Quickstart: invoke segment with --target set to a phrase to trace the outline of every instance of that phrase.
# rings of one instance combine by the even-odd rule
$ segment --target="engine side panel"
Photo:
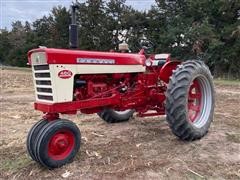
[[[40,99],[39,99],[37,95],[36,96],[37,101],[40,101],[54,103],[68,102],[73,100],[73,98],[74,76],[78,74],[109,74],[126,73],[130,73],[145,72],[145,67],[141,65],[76,65],[56,64],[50,64],[49,67],[50,77],[46,79],[51,81],[51,83],[52,93],[48,96],[52,96],[52,100],[48,101]],[[36,84],[35,83],[35,88],[37,88]],[[39,79],[36,79],[35,77],[35,81]]]

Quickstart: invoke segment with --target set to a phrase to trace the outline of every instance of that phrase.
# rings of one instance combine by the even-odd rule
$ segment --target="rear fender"
[[[181,65],[181,61],[167,61],[161,69],[160,71],[159,78],[166,83],[168,83],[171,76],[172,76],[173,70],[175,70],[180,63]]]

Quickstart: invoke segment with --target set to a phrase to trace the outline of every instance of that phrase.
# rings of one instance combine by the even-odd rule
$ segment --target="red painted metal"
[[[195,79],[190,87],[189,91],[188,100],[188,111],[189,119],[191,122],[195,122],[201,111],[201,103],[202,94],[201,89],[199,83],[197,79]]]
[[[40,49],[36,49],[29,51],[28,56],[29,64],[31,64],[31,61],[30,57],[33,52],[45,52],[47,57],[47,63],[50,64],[80,64],[82,63],[77,63],[77,59],[80,58],[100,59],[111,60],[115,60],[115,65],[144,65],[146,58],[143,54],[124,53],[110,52],[85,51],[77,50],[58,49],[48,48],[38,48]],[[88,63],[83,63],[86,64]],[[113,64],[108,64],[111,65]]]
[[[70,102],[60,103],[51,103],[35,102],[35,109],[40,111],[47,112],[50,120],[54,119],[51,115],[55,113],[69,114],[73,114],[77,112],[77,110],[81,110],[82,113],[87,113],[87,114],[99,112],[102,108],[106,107],[113,108],[117,110],[136,109],[137,112],[139,112],[140,116],[146,116],[161,115],[165,112],[164,105],[165,97],[164,93],[166,89],[166,85],[161,83],[159,80],[159,74],[157,70],[152,70],[146,73],[130,74],[98,75],[81,75],[77,78],[87,83],[84,87],[75,88],[74,93],[74,101]],[[145,113],[150,110],[157,112],[155,113]]]
[[[174,70],[178,67],[176,66],[182,63],[179,61],[169,61],[169,59],[161,69],[160,71],[159,78],[166,83],[170,82],[169,81],[169,77],[170,78],[173,72],[173,70]]]
[[[59,115],[58,112],[54,113],[48,112],[49,111],[44,111],[42,112],[47,112],[47,113],[43,115],[43,119],[50,121],[52,121],[58,119],[59,119]]]
[[[112,108],[121,111],[128,109],[135,109],[141,117],[150,116],[161,115],[165,114],[165,109],[164,105],[165,97],[165,93],[169,79],[173,72],[181,62],[179,61],[170,61],[170,54],[164,65],[158,66],[157,65],[146,67],[146,72],[132,73],[99,74],[75,75],[74,79],[79,82],[79,85],[74,85],[73,100],[74,101],[62,103],[53,103],[35,102],[35,109],[46,113],[44,118],[50,121],[58,118],[58,114],[76,114],[78,110],[87,114],[99,112],[104,108]],[[154,55],[146,56],[144,50],[142,50],[137,54],[126,53],[106,52],[83,51],[45,48],[33,49],[28,54],[30,65],[31,63],[30,57],[33,52],[46,52],[47,64],[74,64],[78,65],[89,61],[84,62],[84,58],[90,59],[91,63],[100,60],[106,60],[106,62],[113,62],[110,60],[114,60],[115,65],[145,65],[146,58],[154,62]],[[71,73],[65,71],[60,74],[61,78],[66,78],[70,77]],[[195,109],[191,104],[190,109]],[[101,68],[101,64],[99,64],[99,68]],[[149,111],[155,111],[150,113]]]
[[[74,148],[75,144],[75,140],[74,135],[71,131],[62,129],[64,130],[60,130],[53,135],[50,140],[48,144],[48,155],[51,159],[56,160],[63,160],[67,158],[70,155]]]
[[[75,101],[63,103],[56,103],[52,104],[48,103],[36,102],[34,103],[35,109],[40,111],[45,112],[52,114],[57,113],[65,113],[65,114],[69,112],[76,112],[76,110],[87,109],[89,109],[99,107],[115,105],[120,103],[120,97],[119,99],[118,95],[112,95],[114,96],[103,98],[99,98],[79,101]]]

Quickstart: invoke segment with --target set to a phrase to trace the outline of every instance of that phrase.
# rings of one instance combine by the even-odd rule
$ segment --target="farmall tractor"
[[[148,117],[153,116],[158,119],[160,116],[165,115],[170,128],[177,137],[185,141],[193,141],[201,138],[207,133],[213,119],[214,105],[214,87],[211,74],[208,68],[202,61],[196,60],[191,60],[183,62],[171,59],[170,54],[146,54],[145,47],[137,53],[103,52],[44,48],[40,48],[32,50],[28,53],[29,62],[32,67],[33,76],[35,88],[36,101],[34,105],[35,109],[43,112],[43,118],[33,126],[30,131],[27,138],[27,146],[28,152],[32,159],[36,161],[50,169],[62,166],[67,163],[71,162],[80,149],[81,135],[77,126],[69,120],[61,119],[60,115],[67,114],[75,114],[79,111],[85,114],[91,114],[96,113],[102,119],[108,123],[118,123],[127,121],[136,113],[138,117]],[[71,47],[76,47],[77,41],[77,30],[75,22],[75,5],[72,8],[72,18],[73,22],[70,27],[70,41]],[[122,51],[127,50],[126,44],[121,47]]]

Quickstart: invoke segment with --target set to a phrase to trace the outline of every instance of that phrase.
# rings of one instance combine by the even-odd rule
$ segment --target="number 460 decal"
[[[68,79],[72,77],[73,73],[69,70],[63,70],[58,73],[58,77],[64,79]]]

